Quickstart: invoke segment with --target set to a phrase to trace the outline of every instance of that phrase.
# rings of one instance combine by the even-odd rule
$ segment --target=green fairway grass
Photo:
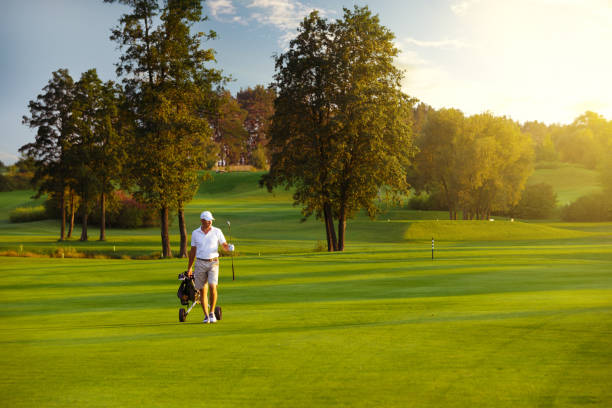
[[[199,212],[210,209],[228,238],[226,221],[231,219],[232,239],[239,253],[234,260],[236,280],[232,282],[230,258],[221,259],[219,302],[223,309],[223,320],[213,325],[202,325],[203,312],[197,305],[184,323],[178,322],[177,275],[186,269],[186,259],[154,260],[0,257],[0,407],[172,407],[176,406],[255,407],[610,407],[612,398],[612,223],[524,223],[504,221],[443,221],[446,214],[388,208],[373,222],[361,213],[347,225],[347,250],[342,253],[317,252],[315,246],[324,241],[324,224],[311,218],[302,224],[299,208],[291,206],[291,194],[281,190],[272,195],[257,187],[258,173],[223,173],[203,185],[186,212],[189,231],[197,227]],[[0,217],[0,251],[24,245],[24,251],[52,252],[61,247],[98,254],[147,255],[159,250],[159,229],[108,230],[108,242],[96,242],[97,230],[91,229],[91,242],[57,242],[58,224],[53,220],[11,225],[4,213]],[[0,193],[0,207],[3,211],[28,201],[28,193]],[[435,259],[431,260],[431,237],[436,236]],[[172,246],[176,250],[179,235],[172,233]]]

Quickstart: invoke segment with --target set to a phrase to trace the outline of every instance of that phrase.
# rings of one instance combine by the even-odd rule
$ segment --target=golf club
[[[234,251],[231,251],[232,265],[232,280],[235,280],[234,263]],[[231,225],[230,220],[227,220],[229,234],[229,238],[230,242],[232,241],[231,236]]]

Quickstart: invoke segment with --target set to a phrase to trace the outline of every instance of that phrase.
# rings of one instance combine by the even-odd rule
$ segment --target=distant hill
[[[552,168],[542,168],[536,169],[526,183],[530,185],[533,184],[544,183],[551,184],[557,195],[557,205],[562,206],[570,203],[582,196],[601,191],[601,186],[599,178],[599,172],[595,170],[590,170],[578,165],[563,163],[556,163],[549,166]]]

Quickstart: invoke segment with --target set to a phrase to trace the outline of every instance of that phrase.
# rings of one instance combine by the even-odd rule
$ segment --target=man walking
[[[205,316],[203,323],[213,323],[217,321],[214,312],[217,301],[217,290],[219,270],[219,258],[218,247],[220,243],[225,251],[234,251],[234,246],[230,244],[228,245],[222,232],[220,229],[212,226],[213,217],[210,211],[203,211],[200,216],[202,226],[193,231],[191,242],[191,249],[189,254],[188,275],[194,277],[195,288],[199,291],[201,303]],[[210,292],[211,302],[209,311],[208,296],[208,290],[210,287]]]

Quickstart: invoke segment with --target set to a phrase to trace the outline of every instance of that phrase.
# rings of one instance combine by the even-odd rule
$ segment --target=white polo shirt
[[[193,231],[192,235],[191,244],[192,247],[196,247],[196,258],[205,259],[211,259],[219,256],[218,250],[218,246],[226,242],[225,238],[221,230],[213,226],[212,225],[209,232],[205,234],[200,227]]]

